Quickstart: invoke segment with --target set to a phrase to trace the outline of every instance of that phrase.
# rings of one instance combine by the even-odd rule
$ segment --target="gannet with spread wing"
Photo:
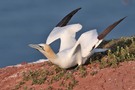
[[[97,33],[96,29],[88,31],[82,34],[76,42],[75,37],[75,33],[81,29],[82,27],[82,25],[80,24],[76,24],[66,25],[71,18],[79,9],[76,9],[65,17],[54,29],[50,34],[46,42],[46,44],[30,44],[29,46],[38,50],[45,56],[54,64],[58,65],[59,67],[67,69],[68,68],[72,67],[76,65],[80,65],[78,66],[85,64],[86,61],[88,57],[89,57],[95,52],[100,51],[104,51],[107,49],[96,49],[96,48],[102,41],[107,34],[116,26],[124,19],[125,19],[125,17],[119,20],[108,27],[100,34]],[[59,51],[56,55],[54,52],[51,48],[49,44],[56,40],[56,39],[60,38],[61,40],[61,46]],[[74,13],[72,12],[77,11]],[[65,42],[66,44],[63,43]],[[65,39],[64,37],[65,35]],[[66,41],[67,39],[67,43]]]
[[[46,41],[46,44],[49,44],[58,39],[60,39],[61,43],[60,42],[60,47],[59,51],[63,51],[62,50],[70,48],[74,46],[76,42],[75,35],[76,37],[76,32],[80,31],[82,27],[82,25],[78,24],[67,25],[67,24],[71,18],[72,18],[74,14],[80,10],[82,8],[78,8],[74,10],[64,17],[56,26],[51,32],[48,37]]]

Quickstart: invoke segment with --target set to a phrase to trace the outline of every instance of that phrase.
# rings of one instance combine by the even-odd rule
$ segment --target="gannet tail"
[[[110,49],[106,49],[98,48],[93,50],[94,52],[95,53],[100,52],[104,52]]]

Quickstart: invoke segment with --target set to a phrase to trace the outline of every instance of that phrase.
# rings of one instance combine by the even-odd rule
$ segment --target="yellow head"
[[[52,60],[56,59],[56,55],[49,45],[45,44],[30,44],[29,46],[39,51],[50,60]]]

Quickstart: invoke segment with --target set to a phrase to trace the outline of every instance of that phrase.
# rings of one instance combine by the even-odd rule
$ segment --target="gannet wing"
[[[67,25],[67,24],[73,16],[75,13],[76,15],[76,11],[77,12],[82,8],[78,8],[72,11],[61,20],[56,26],[57,27],[62,27]]]
[[[55,27],[49,35],[46,41],[46,44],[50,44],[56,40],[59,39],[61,40],[60,49],[59,51],[61,51],[65,49],[70,48],[73,46],[74,46],[75,42],[76,44],[76,38],[75,40],[76,31],[77,33],[80,29],[81,31],[82,25],[80,24],[73,24],[69,25],[61,27]]]
[[[117,21],[105,29],[102,33],[98,35],[96,29],[94,30],[89,31],[82,34],[76,43],[71,54],[73,55],[77,50],[79,48],[77,48],[80,44],[81,46],[80,50],[81,50],[82,57],[87,57],[92,53],[90,52],[94,52],[93,51],[102,41],[105,36],[115,27],[123,20],[127,17],[125,17]]]
[[[81,8],[78,8],[74,10],[64,17],[56,26],[52,31],[48,37],[46,43],[49,44],[53,42],[58,39],[62,40],[61,41],[60,47],[59,51],[61,51],[68,48],[72,47],[75,43],[76,41],[75,36],[77,31],[78,32],[81,28],[82,26],[78,24],[79,25],[70,25],[66,26],[67,24],[73,16],[73,15],[77,13]]]
[[[82,57],[86,57],[90,52],[93,48],[94,44],[95,46],[97,42],[98,44],[98,37],[97,39],[98,35],[97,30],[95,29],[88,31],[82,34],[77,41],[70,54],[70,55],[74,55],[80,48],[82,56]]]
[[[95,44],[99,44],[99,42],[103,41],[101,40],[99,41],[97,37],[98,37],[98,34],[96,29],[92,30],[91,30],[82,34],[78,40],[79,44],[80,42],[81,48],[82,57],[87,57],[90,53],[91,50],[95,48],[96,48],[97,45]]]
[[[120,22],[124,20],[127,16],[117,21],[111,25],[106,28],[98,37],[99,40],[103,39],[109,32],[113,30],[113,28],[115,28]]]

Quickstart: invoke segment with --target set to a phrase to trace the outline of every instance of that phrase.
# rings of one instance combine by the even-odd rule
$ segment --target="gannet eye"
[[[41,48],[42,48],[42,46],[38,46]]]
[[[45,51],[43,47],[44,46],[38,46],[44,51]]]

